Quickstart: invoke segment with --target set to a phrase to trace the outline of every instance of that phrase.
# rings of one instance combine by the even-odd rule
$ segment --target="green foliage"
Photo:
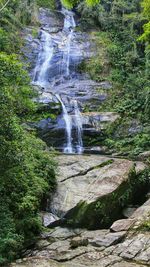
[[[22,64],[20,64],[14,56],[8,56],[2,53],[0,58],[1,66],[3,66],[0,73],[1,86],[0,93],[0,103],[1,107],[0,114],[0,167],[1,171],[0,176],[0,194],[1,212],[0,216],[3,216],[4,223],[1,223],[0,248],[1,264],[6,261],[12,260],[23,246],[34,242],[35,237],[41,229],[41,224],[38,217],[38,211],[41,204],[41,200],[46,198],[48,196],[55,186],[55,176],[54,167],[55,165],[48,151],[46,151],[46,145],[41,141],[23,131],[22,127],[20,125],[20,119],[15,115],[19,114],[23,115],[25,111],[29,112],[32,108],[29,103],[32,103],[28,96],[32,94],[30,90],[24,91],[24,87],[28,86],[29,89],[27,74],[22,68]]]
[[[9,56],[5,53],[0,53],[0,81],[1,85],[3,88],[3,92],[1,92],[1,96],[3,100],[3,104],[5,100],[6,102],[5,94],[6,92],[8,100],[12,103],[13,103],[13,107],[16,113],[19,114],[23,114],[29,112],[30,110],[34,110],[35,107],[33,103],[30,99],[34,95],[29,85],[29,78],[27,73],[23,68],[23,64],[18,61],[17,57],[13,54]]]
[[[56,1],[54,0],[37,0],[37,4],[41,7],[53,9],[56,9]]]
[[[99,0],[87,0],[83,1],[79,0],[61,0],[62,4],[66,7],[70,9],[72,8],[81,2],[83,2],[88,6],[92,6],[96,5],[101,1]]]
[[[88,72],[92,80],[100,81],[104,80],[109,74],[109,62],[107,53],[106,48],[110,41],[108,36],[103,31],[102,33],[92,32],[91,36],[91,40],[95,43],[95,46],[92,48],[98,52],[96,57],[94,56],[89,59],[84,61],[80,64],[79,69],[82,72]]]
[[[107,92],[108,94],[107,100],[99,107],[99,111],[115,111],[121,114],[121,118],[126,118],[126,121],[138,120],[140,125],[148,124],[150,119],[150,54],[149,35],[150,1],[142,0],[142,10],[141,7],[141,2],[136,0],[133,1],[123,0],[118,1],[114,0],[112,1],[102,1],[95,7],[87,7],[82,1],[78,6],[78,10],[81,14],[81,23],[84,29],[97,29],[96,37],[94,41],[97,45],[97,55],[88,61],[83,62],[82,66],[82,70],[89,73],[92,79],[99,81],[107,79],[107,80],[111,81],[113,88]],[[116,129],[111,132],[106,134],[106,141],[103,143],[118,152],[127,153],[134,155],[149,149],[150,146],[149,141],[150,129],[145,130],[146,127],[143,127],[140,133],[136,131],[132,136],[129,132],[130,126],[128,125],[127,131],[124,131],[125,124],[123,119],[120,120],[120,126],[116,125]],[[121,128],[118,135],[117,135],[119,127]],[[141,35],[144,26],[144,32],[142,36]]]
[[[19,254],[24,247],[34,243],[36,236],[41,232],[41,221],[38,215],[42,202],[46,200],[55,187],[55,171],[56,167],[52,156],[48,152],[45,144],[32,135],[25,132],[21,126],[21,122],[24,121],[24,116],[31,116],[36,109],[35,105],[31,100],[35,94],[30,87],[30,80],[24,66],[20,61],[19,56],[15,54],[18,53],[22,44],[20,41],[20,31],[23,24],[33,23],[34,13],[31,13],[35,7],[35,0],[30,5],[29,1],[13,0],[3,11],[0,18],[0,47],[1,51],[0,56],[0,107],[0,162],[0,203],[1,207],[0,214],[0,265],[4,266],[8,262],[14,260]]]
[[[141,231],[150,231],[150,220],[146,220],[142,222],[138,229]]]

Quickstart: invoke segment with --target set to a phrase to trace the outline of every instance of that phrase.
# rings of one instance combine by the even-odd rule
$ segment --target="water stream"
[[[63,13],[65,17],[64,22],[63,32],[67,35],[67,40],[63,56],[63,69],[65,64],[66,65],[66,69],[65,74],[67,77],[70,75],[70,68],[69,70],[70,65],[70,61],[71,47],[72,40],[74,32],[76,25],[74,18],[74,13],[70,11],[63,9],[62,12]]]
[[[43,30],[41,32],[41,41],[43,45],[42,48],[41,53],[39,53],[39,54],[36,66],[34,72],[34,76],[33,81],[38,85],[43,86],[41,87],[46,87],[46,86],[48,82],[48,70],[50,66],[51,60],[53,56],[54,51],[54,47],[51,35],[47,32]]]
[[[80,154],[83,152],[83,148],[82,133],[83,129],[82,124],[82,117],[81,113],[79,109],[78,103],[75,99],[73,102],[74,102],[74,106],[75,116],[74,115],[75,121],[75,125],[77,132],[77,140],[76,151],[79,155]]]
[[[72,44],[75,33],[75,29],[76,25],[74,17],[74,13],[63,8],[61,12],[64,16],[64,25],[62,31],[55,35],[55,39],[47,30],[41,30],[41,38],[40,36],[41,44],[41,49],[38,56],[36,65],[34,71],[33,79],[33,83],[40,86],[46,90],[54,84],[56,80],[72,79],[71,74],[70,66],[72,57],[72,51],[73,49]],[[70,99],[70,107],[72,104],[73,114],[69,113],[62,98],[57,94],[56,96],[60,103],[62,107],[62,116],[65,123],[65,131],[66,141],[64,145],[64,153],[76,153],[81,154],[83,150],[82,131],[82,120],[80,111],[78,106],[78,102],[74,99]],[[56,64],[58,68],[53,69]],[[76,133],[74,137],[74,132]]]
[[[72,140],[72,134],[71,136],[72,128],[72,123],[71,116],[70,118],[68,111],[67,113],[67,109],[62,100],[60,96],[58,95],[56,95],[56,96],[61,104],[63,112],[63,118],[65,122],[66,126],[66,130],[67,142],[65,147],[64,150],[65,153],[73,153]]]

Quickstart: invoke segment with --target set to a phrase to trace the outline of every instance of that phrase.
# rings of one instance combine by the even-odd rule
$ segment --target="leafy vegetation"
[[[140,152],[150,149],[150,130],[148,126],[150,117],[150,35],[149,27],[150,11],[150,1],[141,1],[137,0],[131,1],[125,0],[117,1],[101,1],[95,6],[86,6],[84,1],[80,1],[77,8],[81,15],[81,25],[85,30],[90,28],[92,32],[96,30],[95,34],[92,33],[92,39],[94,35],[97,46],[97,55],[81,65],[82,72],[83,71],[89,72],[92,79],[99,81],[107,80],[111,81],[113,88],[109,91],[107,101],[99,107],[99,111],[115,111],[120,113],[122,120],[112,128],[109,130],[108,137],[105,144],[117,151],[136,155]],[[125,134],[118,135],[121,131],[125,133]],[[125,131],[128,124],[129,128]],[[134,124],[138,126],[134,128]],[[129,129],[133,128],[133,131]]]
[[[54,0],[37,0],[37,4],[41,7],[49,8],[52,9],[56,9],[56,1]]]
[[[79,0],[61,0],[62,4],[66,7],[70,9],[77,5],[82,1]],[[99,1],[100,0],[85,0],[84,3],[88,6],[92,6],[96,5]]]
[[[1,83],[0,92],[0,159],[0,207],[0,265],[4,266],[7,262],[11,261],[18,256],[23,247],[34,243],[36,236],[40,233],[42,225],[38,214],[42,203],[55,188],[55,163],[46,146],[42,141],[37,139],[33,134],[30,134],[23,130],[21,124],[25,116],[32,114],[37,109],[31,99],[35,95],[30,86],[30,80],[27,73],[24,69],[23,65],[20,61],[20,48],[23,44],[20,40],[21,29],[28,23],[32,24],[34,13],[31,14],[36,5],[34,0],[30,5],[29,1],[14,0],[7,5],[2,11],[0,15],[0,85]]]

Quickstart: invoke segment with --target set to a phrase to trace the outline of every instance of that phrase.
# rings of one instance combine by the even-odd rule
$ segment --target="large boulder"
[[[119,159],[106,157],[95,155],[64,155],[58,157],[59,166],[58,185],[56,193],[54,194],[51,206],[51,210],[62,219],[58,222],[61,224],[66,224],[72,226],[86,227],[90,229],[95,229],[103,227],[110,226],[112,222],[122,216],[121,214],[123,207],[131,201],[132,197],[136,195],[141,182],[140,175],[145,169],[147,165],[137,163],[137,168],[134,162],[124,159]]]

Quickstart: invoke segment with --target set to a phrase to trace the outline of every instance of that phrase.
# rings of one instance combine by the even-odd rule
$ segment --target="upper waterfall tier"
[[[65,16],[64,23],[64,28],[62,29],[66,30],[70,30],[71,28],[75,28],[76,27],[76,23],[74,17],[75,14],[74,13],[63,8],[62,10],[62,14]]]
[[[56,31],[56,27],[53,29],[51,24],[49,20],[45,18],[45,13],[41,13],[41,21],[43,24],[39,33],[39,49],[33,74],[32,79],[33,79],[33,83],[41,86],[47,89],[49,87],[55,86],[58,82],[62,82],[67,79],[67,80],[77,76],[77,67],[82,60],[86,57],[88,57],[88,48],[89,44],[88,39],[86,43],[85,34],[84,36],[80,33],[75,31],[76,28],[75,15],[74,13],[63,8],[59,15],[64,16],[63,24],[61,28]],[[43,19],[45,22],[44,24]]]

